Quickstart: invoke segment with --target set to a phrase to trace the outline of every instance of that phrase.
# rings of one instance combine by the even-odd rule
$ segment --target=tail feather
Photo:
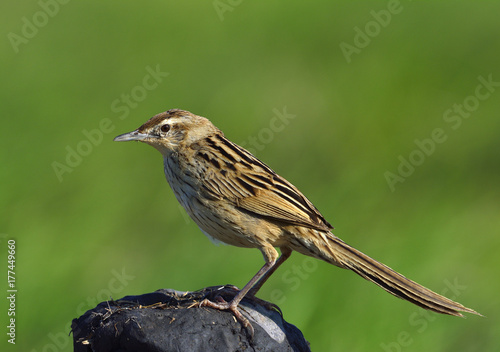
[[[376,261],[363,253],[348,245],[338,238],[333,236],[328,238],[331,255],[333,256],[332,264],[339,265],[355,272],[362,277],[374,283],[395,296],[408,301],[420,307],[444,314],[463,317],[460,312],[464,312],[481,315],[475,311],[434,292],[415,282],[407,278],[385,265]]]

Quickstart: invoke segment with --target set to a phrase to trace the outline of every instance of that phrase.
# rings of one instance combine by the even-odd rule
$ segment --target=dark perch
[[[137,296],[128,296],[116,301],[102,302],[72,322],[72,328],[75,352],[148,351],[162,352],[173,351],[310,351],[309,344],[298,329],[284,320],[278,307],[268,302],[253,297],[245,298],[240,302],[240,309],[244,316],[249,319],[255,331],[253,338],[231,312],[217,310],[205,307],[199,308],[199,304],[205,297],[213,301],[218,294],[228,302],[239,292],[231,286],[215,286],[192,292],[182,292],[169,289],[165,289]]]

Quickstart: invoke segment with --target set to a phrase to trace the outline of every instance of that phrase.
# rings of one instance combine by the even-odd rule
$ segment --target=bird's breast
[[[164,170],[166,178],[178,201],[205,235],[215,243],[221,242],[240,247],[250,247],[259,248],[263,242],[271,242],[278,241],[282,233],[280,229],[264,220],[244,212],[228,199],[216,199],[212,197],[208,197],[202,189],[202,179],[206,174],[199,174],[200,170],[194,170],[190,167],[184,166],[174,158],[166,158],[164,162]]]

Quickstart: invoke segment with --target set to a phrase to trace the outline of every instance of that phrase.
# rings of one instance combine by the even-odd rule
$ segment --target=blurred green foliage
[[[163,176],[161,155],[145,145],[112,143],[113,136],[133,130],[156,113],[178,107],[210,118],[232,140],[255,149],[256,155],[302,190],[336,228],[334,232],[347,242],[419,282],[485,314],[485,318],[471,316],[465,319],[429,314],[391,296],[353,274],[295,253],[262,289],[259,297],[279,303],[287,320],[301,328],[314,351],[493,351],[499,350],[500,320],[498,267],[500,171],[500,89],[498,83],[476,90],[482,78],[500,82],[499,2],[310,2],[192,1],[110,2],[94,1],[59,3],[46,0],[5,4],[1,16],[2,117],[1,160],[1,258],[6,256],[6,238],[17,240],[17,341],[19,351],[70,351],[69,322],[99,301],[166,288],[193,290],[212,285],[230,283],[242,287],[263,263],[259,251],[212,245],[180,209]],[[447,140],[427,146],[427,155],[414,141],[428,142],[438,128]],[[388,172],[398,175],[398,166],[406,176],[390,187],[386,178]],[[276,123],[276,111],[293,115],[285,126]],[[7,302],[2,299],[2,326],[7,326]],[[165,74],[148,78],[152,69]],[[84,155],[69,157],[69,149]],[[415,165],[403,168],[401,159]],[[3,282],[7,268],[2,258]],[[1,346],[7,344],[4,331]]]

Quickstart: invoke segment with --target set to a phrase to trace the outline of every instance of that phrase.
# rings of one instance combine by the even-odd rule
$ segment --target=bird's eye
[[[161,131],[165,133],[167,133],[170,129],[170,125],[168,124],[164,124],[166,125],[162,125],[160,128]]]

